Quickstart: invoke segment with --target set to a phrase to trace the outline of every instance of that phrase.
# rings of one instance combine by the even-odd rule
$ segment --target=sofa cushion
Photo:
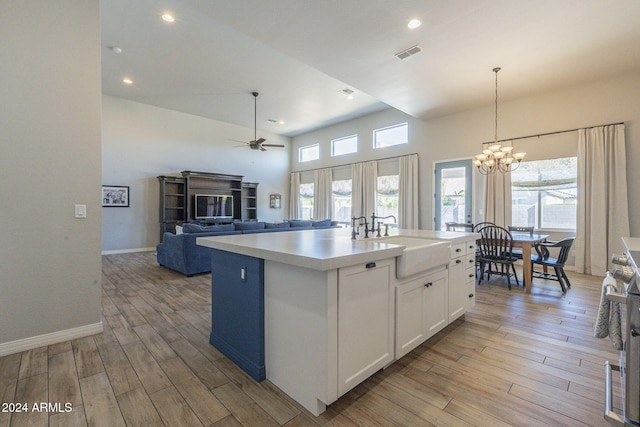
[[[239,222],[234,224],[235,228],[235,230],[245,231],[246,230],[254,230],[265,229],[265,223],[263,222],[259,222],[252,221],[248,222]]]
[[[324,220],[312,221],[312,227],[328,227],[332,225],[331,223],[331,219],[326,219]]]
[[[235,231],[234,224],[221,224],[209,225],[207,226],[198,224],[188,223],[184,223],[183,226],[183,233],[195,233],[212,232],[216,232]]]
[[[290,227],[290,223],[286,221],[278,223],[265,223],[265,228],[268,229],[291,228]]]
[[[290,226],[293,227],[311,227],[312,225],[312,221],[308,220],[289,220]]]

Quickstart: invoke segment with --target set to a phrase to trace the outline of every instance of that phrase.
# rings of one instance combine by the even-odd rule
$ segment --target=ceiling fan
[[[246,143],[251,149],[255,150],[266,151],[266,147],[284,147],[284,144],[263,144],[267,140],[264,138],[257,138],[257,98],[259,94],[258,92],[251,92],[254,97],[254,140],[250,141],[251,142]]]

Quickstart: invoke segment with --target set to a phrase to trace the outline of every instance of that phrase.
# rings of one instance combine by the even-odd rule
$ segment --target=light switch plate
[[[75,207],[75,218],[86,218],[86,205],[82,204],[76,204]]]

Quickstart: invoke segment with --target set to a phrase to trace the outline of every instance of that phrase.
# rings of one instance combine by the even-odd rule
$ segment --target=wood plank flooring
[[[0,358],[0,402],[29,405],[29,413],[0,412],[0,427],[17,426],[340,426],[604,426],[604,361],[619,359],[608,340],[598,340],[592,336],[600,295],[601,278],[571,274],[572,288],[563,296],[556,282],[535,281],[530,296],[515,286],[510,292],[502,280],[478,286],[476,308],[393,365],[370,378],[330,406],[320,417],[314,417],[268,382],[256,383],[207,342],[210,326],[210,274],[187,278],[157,265],[153,252],[103,256],[103,333]],[[60,403],[62,410],[31,411],[34,402]],[[620,407],[619,387],[616,383],[616,405]]]

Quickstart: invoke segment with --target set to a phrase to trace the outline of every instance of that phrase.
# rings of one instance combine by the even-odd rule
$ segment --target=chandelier
[[[498,124],[498,81],[497,76],[501,68],[497,67],[492,70],[495,72],[495,128],[494,141],[489,143],[483,143],[483,149],[482,153],[475,156],[473,163],[481,174],[486,175],[498,172],[505,173],[510,172],[517,169],[527,153],[522,152],[512,153],[514,146],[509,142],[500,143],[498,140],[497,128]]]

